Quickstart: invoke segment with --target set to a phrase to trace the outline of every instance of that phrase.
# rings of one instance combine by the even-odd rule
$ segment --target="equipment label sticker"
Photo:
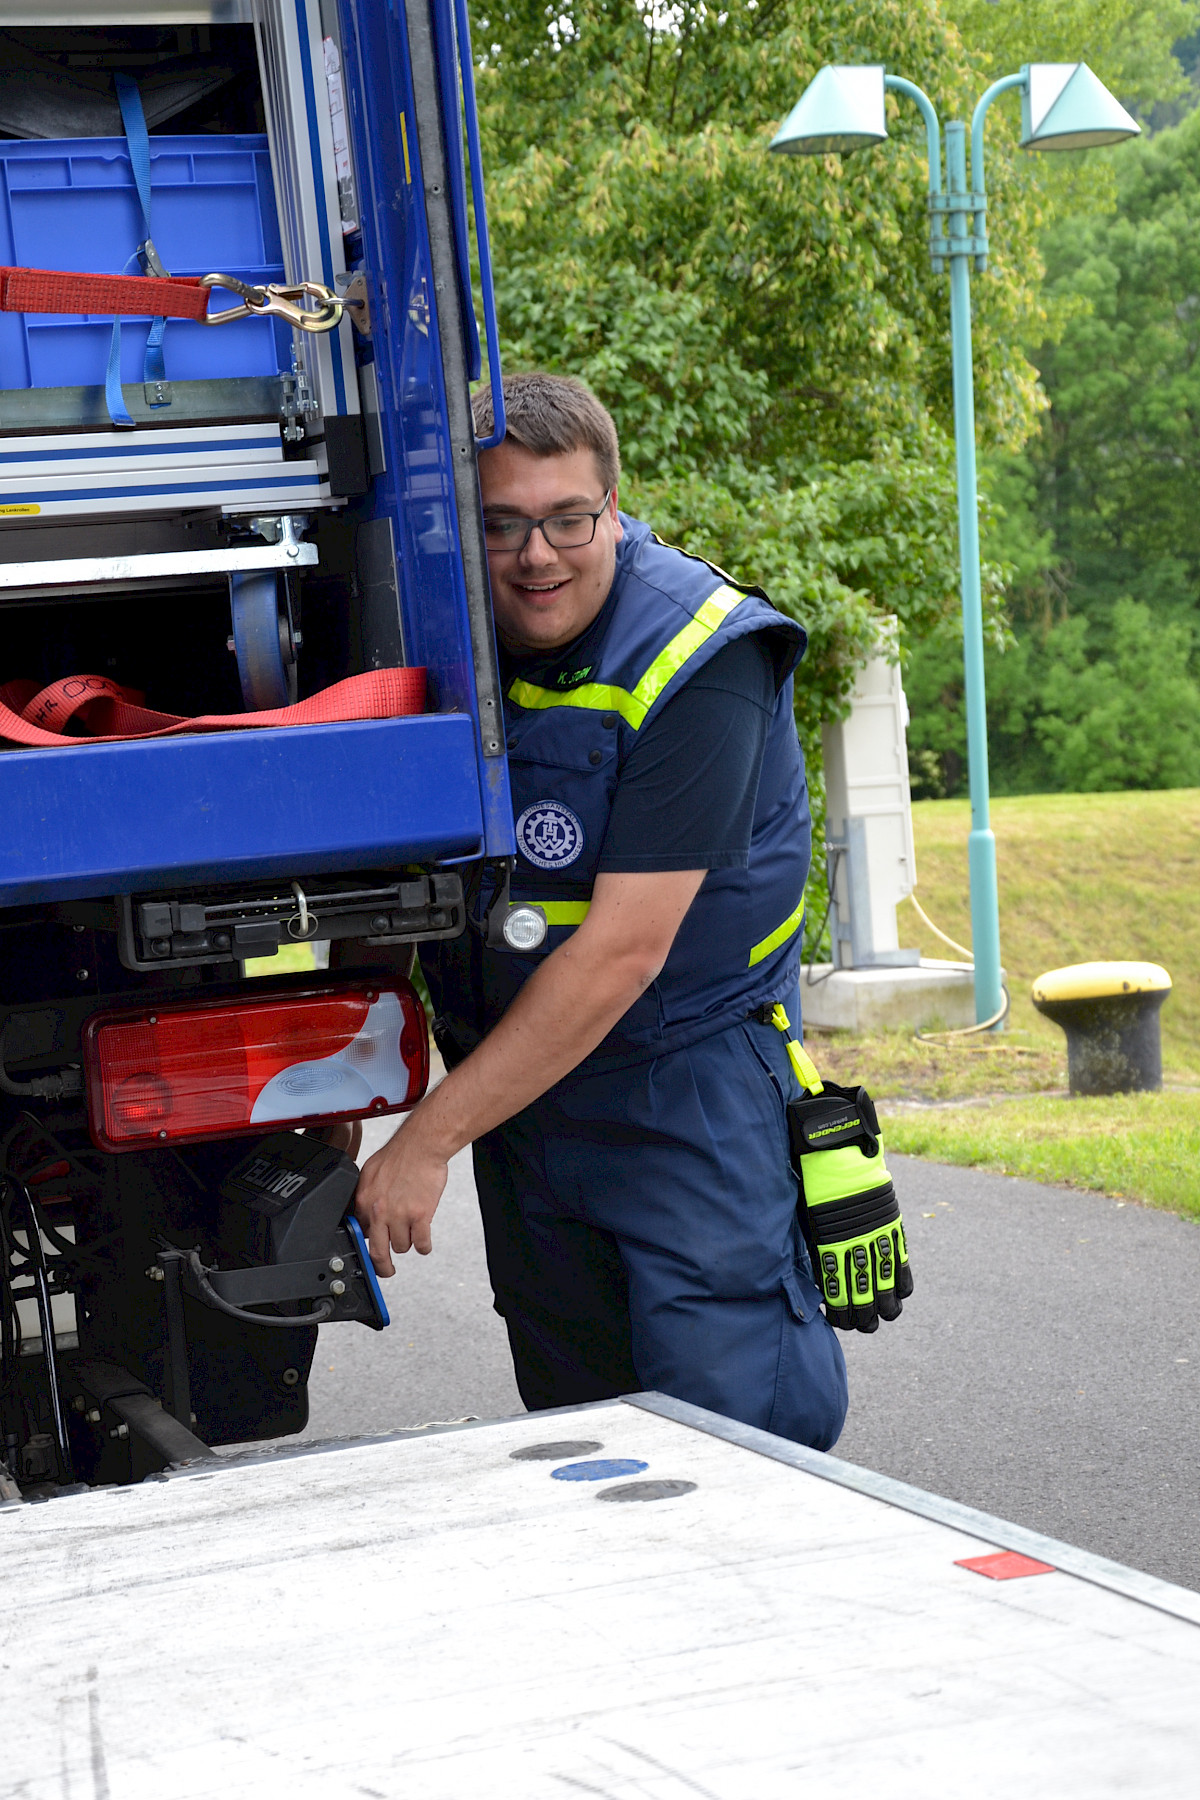
[[[527,807],[517,821],[516,834],[519,847],[526,858],[537,867],[544,870],[558,870],[574,862],[583,851],[585,838],[581,821],[570,808],[555,800],[544,800]]]
[[[25,515],[35,515],[40,514],[41,508],[40,504],[7,504],[0,506],[0,516]]]

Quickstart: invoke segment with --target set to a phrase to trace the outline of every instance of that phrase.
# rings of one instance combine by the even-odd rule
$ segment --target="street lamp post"
[[[942,178],[941,130],[933,104],[917,85],[878,66],[826,66],[817,73],[769,146],[772,151],[794,154],[845,153],[886,140],[885,92],[890,90],[917,103],[927,133],[931,259],[938,274],[949,262],[953,391],[969,784],[972,820],[968,846],[976,1022],[998,1025],[1003,1017],[995,843],[990,822],[971,324],[970,269],[985,270],[988,252],[984,174],[984,124],[992,101],[1012,89],[1022,93],[1023,148],[1042,150],[1077,149],[1112,143],[1139,134],[1139,126],[1085,64],[1033,64],[990,85],[976,105],[971,126],[969,187],[967,179],[967,131],[962,121],[945,126],[945,187]]]

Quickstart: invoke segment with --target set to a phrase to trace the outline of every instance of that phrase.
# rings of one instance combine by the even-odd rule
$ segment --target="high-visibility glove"
[[[788,1103],[787,1112],[792,1161],[800,1186],[800,1216],[829,1321],[840,1329],[873,1333],[881,1320],[899,1318],[903,1300],[914,1291],[903,1226],[893,1182],[886,1166],[875,1106],[865,1088],[845,1088],[822,1080],[809,1056],[793,1038],[786,1045],[793,1069],[807,1093]],[[786,1035],[791,1029],[785,1012],[776,1006],[774,1024]]]
[[[800,1179],[803,1225],[830,1322],[842,1330],[876,1331],[880,1319],[895,1320],[914,1287],[896,1192],[885,1164],[875,1109],[865,1089],[848,1089],[825,1081],[822,1093],[789,1102],[788,1118],[794,1168]]]

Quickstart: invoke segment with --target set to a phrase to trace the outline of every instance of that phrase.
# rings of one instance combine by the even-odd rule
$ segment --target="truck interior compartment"
[[[136,589],[108,597],[44,604],[13,604],[5,607],[0,685],[15,680],[35,681],[40,689],[71,676],[101,675],[144,696],[144,704],[154,710],[191,716],[207,713],[236,713],[244,710],[236,662],[226,645],[231,633],[228,583],[221,581],[184,592],[148,593]]]

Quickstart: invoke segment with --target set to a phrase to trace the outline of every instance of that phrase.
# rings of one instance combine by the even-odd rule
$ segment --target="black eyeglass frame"
[[[556,513],[535,519],[512,516],[490,521],[484,516],[484,534],[486,549],[502,554],[519,554],[526,546],[535,529],[540,530],[547,545],[553,549],[571,549],[587,547],[594,541],[599,520],[608,509],[613,492],[610,488],[606,493],[600,508],[594,512],[584,509],[576,509],[566,513]],[[591,518],[593,528],[587,539],[568,545],[555,545],[547,535],[544,528],[549,521],[563,517]],[[520,543],[515,545],[492,545],[486,542],[489,528],[519,524],[526,525],[525,534]]]

